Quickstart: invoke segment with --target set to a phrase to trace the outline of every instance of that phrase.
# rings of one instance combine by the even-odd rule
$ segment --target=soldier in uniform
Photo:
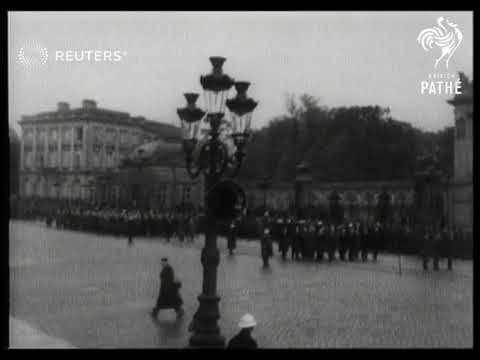
[[[440,227],[438,226],[435,230],[432,240],[433,240],[432,254],[433,256],[433,267],[434,271],[438,271],[439,269],[439,262],[442,250],[441,248],[442,244],[442,232]]]
[[[173,216],[172,214],[168,214],[165,218],[164,221],[164,227],[165,235],[167,242],[170,242],[170,239],[172,238],[174,231],[174,227],[173,229],[174,224],[173,220]]]
[[[127,213],[127,228],[128,242],[128,246],[132,246],[133,244],[133,237],[135,236],[136,220],[136,215],[134,210],[130,209]]]
[[[358,222],[357,221],[354,225],[354,235],[353,240],[354,244],[353,245],[354,253],[354,257],[355,261],[359,259],[359,255],[361,247],[361,242],[360,223]]]
[[[294,254],[293,250],[294,242],[296,231],[296,226],[295,222],[293,218],[289,217],[287,221],[287,246],[292,249],[291,250],[291,255],[292,261],[294,258]]]
[[[339,256],[341,261],[346,261],[347,241],[347,230],[344,225],[340,225],[339,228]]]
[[[299,246],[301,234],[301,225],[298,221],[294,220],[293,222],[294,226],[291,251],[292,260],[298,260],[299,256],[299,252],[300,244]]]
[[[377,222],[375,226],[375,228],[372,241],[373,245],[373,257],[374,261],[377,261],[378,254],[380,246],[381,246],[383,235],[383,228],[379,222]]]
[[[364,262],[368,260],[368,231],[369,231],[368,227],[365,223],[361,223],[359,231],[361,256],[363,262]]]
[[[447,258],[447,266],[449,271],[452,271],[453,265],[452,257],[453,245],[453,232],[449,227],[445,226],[442,233],[442,244],[443,256]]]
[[[273,248],[270,230],[267,226],[264,230],[264,231],[263,235],[261,239],[261,254],[263,262],[263,267],[268,269],[269,265],[269,259],[273,254]]]
[[[229,255],[233,255],[233,251],[235,250],[236,246],[236,235],[237,229],[236,224],[234,219],[230,224],[229,227],[227,243],[227,246],[229,251]]]
[[[349,223],[347,234],[347,238],[348,258],[350,262],[354,261],[355,259],[355,230],[354,225],[353,223]]]
[[[337,247],[338,240],[337,232],[335,228],[335,225],[331,224],[329,228],[329,230],[327,234],[327,238],[328,254],[329,262],[331,262],[336,259],[335,258],[335,254]]]
[[[279,251],[282,255],[282,260],[286,260],[286,256],[289,248],[288,235],[288,224],[284,222],[284,220],[283,219],[279,219],[280,224],[279,237]]]
[[[429,257],[431,256],[431,253],[433,242],[432,234],[430,226],[426,226],[424,231],[423,238],[422,256],[423,262],[423,270],[428,270]]]
[[[324,256],[324,252],[326,249],[326,232],[325,227],[322,221],[318,221],[317,223],[316,234],[316,261],[323,261]]]

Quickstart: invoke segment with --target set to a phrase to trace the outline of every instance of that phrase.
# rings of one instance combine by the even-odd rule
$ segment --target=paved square
[[[220,239],[221,259],[218,278],[221,318],[219,323],[223,334],[229,340],[236,332],[238,319],[246,312],[253,313],[259,324],[253,333],[260,347],[271,348],[324,348],[473,347],[473,265],[471,261],[455,261],[453,272],[442,271],[423,273],[419,259],[402,256],[403,275],[398,276],[396,256],[382,255],[378,263],[322,263],[282,262],[276,253],[269,271],[262,270],[258,243],[239,242],[237,254],[232,258],[227,255],[225,239]],[[166,243],[159,239],[138,239],[133,247],[127,247],[126,239],[50,229],[39,223],[12,221],[10,225],[10,315],[16,321],[62,343],[81,348],[180,348],[188,346],[188,324],[198,305],[197,296],[200,292],[202,271],[200,260],[200,249],[204,240],[198,238],[194,244]],[[160,312],[158,322],[153,322],[148,313],[155,301],[159,285],[160,259],[167,255],[183,285],[181,291],[185,303],[186,317],[176,322],[173,310]],[[11,347],[25,347],[33,336],[23,336],[27,331],[11,331]]]

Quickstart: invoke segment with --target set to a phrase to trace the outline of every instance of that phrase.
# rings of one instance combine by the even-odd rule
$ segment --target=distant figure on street
[[[430,225],[425,228],[423,239],[422,254],[423,264],[423,268],[426,272],[428,270],[428,266],[431,255],[432,257],[433,241],[433,236],[432,231]]]
[[[269,259],[273,254],[273,246],[269,228],[265,228],[264,233],[261,240],[261,254],[263,262],[263,267],[268,269],[269,265]]]
[[[257,342],[253,339],[251,334],[253,330],[256,325],[256,321],[252,315],[247,313],[240,320],[238,325],[241,329],[239,333],[232,338],[228,343],[227,347],[232,349],[237,348],[250,349],[254,349],[258,348]]]
[[[160,275],[161,284],[159,293],[156,304],[151,313],[151,315],[156,319],[159,310],[168,309],[174,309],[176,313],[178,319],[184,315],[184,311],[182,307],[183,301],[180,295],[179,291],[181,284],[179,281],[175,280],[174,271],[172,267],[168,263],[168,258],[162,258],[161,263],[162,269]]]
[[[135,234],[136,226],[136,222],[137,218],[135,213],[133,209],[129,211],[128,210],[127,219],[127,224],[128,242],[128,246],[133,246],[133,238]]]
[[[236,223],[234,219],[230,224],[228,233],[227,246],[228,244],[229,255],[233,255],[236,248]]]

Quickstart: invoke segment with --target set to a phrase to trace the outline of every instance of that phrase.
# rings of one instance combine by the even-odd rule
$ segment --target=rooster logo
[[[438,27],[436,26],[422,30],[418,36],[417,40],[422,46],[425,51],[432,49],[434,45],[441,49],[441,53],[435,62],[435,70],[442,59],[445,59],[446,68],[448,69],[449,61],[462,41],[463,37],[462,33],[456,24],[447,20],[440,16],[437,20]],[[443,25],[446,21],[447,26]]]

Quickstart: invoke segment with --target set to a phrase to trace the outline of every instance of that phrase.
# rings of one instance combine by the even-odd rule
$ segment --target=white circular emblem
[[[40,44],[41,43],[32,42],[26,44],[22,47],[20,49],[18,53],[18,59],[20,63],[27,67],[35,67],[41,65],[46,65],[48,58],[48,52],[47,48]]]

